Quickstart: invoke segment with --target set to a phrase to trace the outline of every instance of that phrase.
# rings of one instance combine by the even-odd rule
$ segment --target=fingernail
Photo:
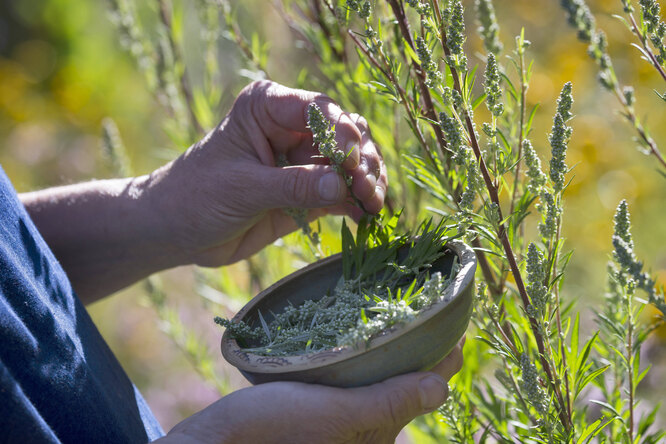
[[[385,192],[384,188],[378,185],[375,188],[375,196],[379,196],[383,205],[385,198]]]
[[[421,379],[419,383],[419,389],[421,400],[421,404],[424,411],[429,412],[434,410],[440,406],[445,402],[448,395],[448,386],[444,380],[444,379],[437,375],[431,374]]]
[[[367,180],[370,184],[373,189],[375,189],[375,193],[378,187],[377,184],[377,178],[373,175],[375,174],[369,173],[371,174],[367,174],[366,177]]]
[[[354,169],[358,164],[358,160],[360,156],[360,152],[358,155],[353,151],[358,151],[359,147],[358,143],[352,142],[348,142],[345,148],[345,152],[347,155],[347,162],[352,164],[348,166]]]
[[[319,187],[319,195],[321,200],[325,203],[336,203],[340,195],[341,187],[341,179],[336,172],[329,172],[322,176],[320,179],[318,187]]]

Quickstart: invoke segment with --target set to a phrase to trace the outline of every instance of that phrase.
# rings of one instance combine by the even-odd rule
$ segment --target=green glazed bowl
[[[223,357],[238,369],[253,384],[275,381],[296,381],[342,387],[353,387],[371,384],[405,373],[430,369],[451,351],[466,331],[472,313],[474,296],[474,276],[476,268],[476,257],[471,248],[462,242],[452,241],[445,245],[446,254],[434,263],[431,272],[440,271],[443,276],[449,276],[455,255],[460,265],[458,273],[444,292],[439,301],[426,308],[410,323],[395,326],[370,340],[368,344],[362,344],[355,347],[340,347],[308,354],[292,356],[263,356],[243,351],[227,330],[223,335],[221,345]],[[341,254],[337,254],[314,263],[284,278],[260,293],[236,314],[233,321],[242,320],[253,326],[259,324],[258,310],[268,323],[272,319],[270,313],[280,313],[288,304],[299,305],[305,300],[323,297],[329,289],[334,288],[342,274]]]

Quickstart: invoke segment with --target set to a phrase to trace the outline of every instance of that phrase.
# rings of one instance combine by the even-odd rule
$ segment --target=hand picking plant
[[[395,325],[407,323],[415,318],[419,311],[441,300],[447,287],[457,270],[455,259],[449,276],[443,278],[440,272],[430,273],[431,266],[445,254],[444,246],[451,238],[445,234],[451,229],[442,223],[431,229],[431,221],[424,222],[414,234],[397,236],[393,232],[399,217],[399,212],[386,225],[367,213],[361,221],[355,238],[343,220],[341,233],[343,273],[336,286],[325,295],[314,295],[299,306],[290,305],[281,313],[273,313],[272,320],[267,322],[259,311],[260,325],[254,328],[243,321],[235,322],[219,317],[214,318],[216,323],[228,329],[233,337],[243,346],[245,351],[265,355],[295,355],[346,346],[357,346]],[[338,148],[335,139],[335,130],[315,103],[308,106],[308,125],[313,135],[313,142],[323,157],[327,158],[348,186],[350,195],[358,207],[364,208],[351,191],[352,178],[345,173],[342,164],[348,155]],[[309,240],[316,241],[308,224],[304,224],[306,214],[289,209]],[[399,253],[407,248],[408,254],[399,260]]]
[[[479,33],[470,32],[461,0],[277,0],[274,7],[315,63],[298,76],[297,86],[325,92],[344,108],[365,116],[393,178],[386,210],[396,233],[409,233],[417,225],[422,236],[413,248],[422,250],[411,265],[393,259],[394,250],[408,238],[390,235],[378,221],[360,227],[355,241],[345,225],[339,244],[350,265],[338,287],[308,307],[291,307],[276,316],[276,323],[255,328],[220,320],[257,351],[267,354],[301,353],[355,342],[375,334],[373,319],[393,322],[421,307],[431,285],[445,285],[449,277],[429,275],[423,264],[439,250],[441,236],[459,236],[475,248],[479,269],[476,309],[465,349],[465,366],[451,384],[450,400],[437,412],[420,418],[410,427],[420,438],[454,442],[586,443],[590,442],[657,443],[666,437],[655,406],[640,397],[639,385],[651,368],[641,363],[641,347],[666,315],[664,291],[635,255],[627,202],[621,202],[616,213],[612,263],[608,269],[608,291],[596,312],[597,326],[587,325],[565,283],[572,277],[566,268],[573,254],[564,238],[567,193],[573,173],[566,160],[573,129],[575,84],[565,82],[557,99],[553,98],[555,110],[547,139],[530,133],[538,110],[527,102],[534,66],[529,60],[530,42],[522,30],[511,46],[502,41],[492,0],[474,0],[474,13]],[[159,97],[165,98],[175,120],[170,129],[185,127],[177,141],[197,132],[193,120],[207,129],[219,94],[214,84],[192,85],[178,49],[181,40],[165,38],[182,29],[182,10],[164,7],[159,44],[149,41],[132,20],[121,21],[122,29],[141,65],[147,70]],[[624,116],[636,129],[641,146],[660,166],[665,165],[656,144],[637,116],[633,88],[620,86],[608,53],[607,42],[583,0],[560,2],[599,67],[601,84],[618,98]],[[265,49],[256,33],[250,40],[234,18],[229,1],[203,0],[196,3],[207,44],[213,45],[223,35],[237,45],[254,77],[268,75]],[[662,75],[664,67],[664,25],[657,0],[641,1],[638,19],[631,1],[621,1],[625,19],[643,56]],[[344,160],[331,142],[331,125],[317,120],[314,107],[310,128],[322,135],[316,141],[335,166]],[[278,253],[303,258],[310,247],[298,238],[285,241]],[[315,238],[304,214],[299,215],[305,238],[318,241],[327,236],[326,223]],[[136,18],[129,0],[116,0],[121,15]],[[467,49],[472,39],[479,39],[485,54],[474,54]],[[648,303],[659,315],[647,320],[640,316]],[[234,291],[233,282],[212,283],[224,292]],[[206,64],[207,79],[218,75],[216,64]],[[374,272],[377,263],[389,271],[380,275],[378,289]],[[356,302],[352,310],[337,310],[340,301]],[[399,222],[392,218],[393,208],[405,208]],[[257,262],[268,264],[268,256],[258,256]],[[444,222],[422,223],[433,216]],[[156,0],[159,5],[171,5],[168,0]]]

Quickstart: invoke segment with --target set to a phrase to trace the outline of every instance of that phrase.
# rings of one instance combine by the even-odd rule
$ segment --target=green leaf
[[[269,343],[272,342],[272,336],[269,327],[264,318],[260,310],[258,310],[258,316],[262,327],[268,339]]]
[[[606,365],[595,370],[589,373],[583,378],[580,381],[576,386],[574,396],[574,400],[576,399],[582,390],[584,388],[592,381],[605,372],[611,365]]]

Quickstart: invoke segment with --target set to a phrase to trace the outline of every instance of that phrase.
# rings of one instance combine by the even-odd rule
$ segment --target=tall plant
[[[478,68],[464,49],[471,33],[461,0],[400,1],[336,0],[286,0],[275,3],[275,9],[313,58],[312,76],[300,75],[298,85],[324,91],[346,108],[366,117],[395,180],[388,197],[388,213],[404,207],[403,224],[413,225],[429,212],[447,221],[475,248],[479,265],[479,287],[474,322],[466,350],[466,365],[455,380],[449,402],[437,412],[419,419],[413,425],[434,439],[460,442],[658,442],[666,433],[652,428],[656,415],[637,415],[637,386],[647,371],[640,361],[641,345],[666,313],[665,295],[634,254],[626,201],[620,204],[616,213],[607,300],[598,312],[598,329],[584,324],[572,298],[562,290],[571,254],[562,235],[571,168],[566,159],[574,110],[574,84],[563,84],[548,138],[530,138],[536,107],[529,109],[527,97],[534,67],[529,60],[530,43],[522,31],[510,49],[503,46],[492,0],[475,0],[474,11],[485,53]],[[156,93],[171,115],[168,126],[177,144],[190,143],[212,125],[220,92],[214,80],[220,76],[216,47],[224,37],[235,43],[251,77],[270,77],[265,44],[237,24],[230,1],[200,0],[195,3],[205,49],[203,82],[193,83],[183,59],[183,22],[188,3],[155,0],[157,15],[150,30],[144,27],[131,0],[113,0],[113,10],[120,30]],[[636,117],[632,90],[620,86],[612,67],[603,34],[597,31],[588,9],[581,0],[561,2],[582,39],[590,44],[590,54],[599,65],[601,83],[618,97],[625,116],[635,126],[642,144],[660,165],[664,163],[658,148]],[[641,2],[641,19],[636,22],[630,2],[621,2],[646,59],[663,73],[663,29],[657,1]],[[285,243],[280,254],[311,258],[309,246],[302,237]],[[661,315],[646,325],[638,320],[644,303],[640,291]],[[238,290],[232,279],[218,280],[209,272],[205,282],[227,293]],[[548,145],[550,153],[543,161],[535,147]],[[249,270],[266,270],[259,255]],[[161,299],[157,309],[167,313]]]

